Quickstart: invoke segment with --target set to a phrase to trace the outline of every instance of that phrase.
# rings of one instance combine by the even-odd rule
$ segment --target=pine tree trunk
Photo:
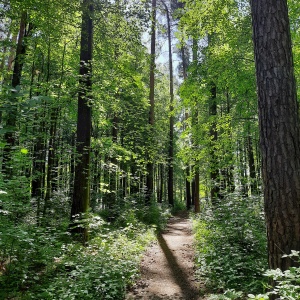
[[[269,267],[273,269],[279,268],[285,270],[296,263],[290,259],[281,257],[285,253],[290,254],[291,250],[300,250],[300,130],[296,89],[294,74],[287,0],[251,0],[254,45],[258,94],[260,144],[262,159],[262,173],[264,188],[265,211],[268,243]]]

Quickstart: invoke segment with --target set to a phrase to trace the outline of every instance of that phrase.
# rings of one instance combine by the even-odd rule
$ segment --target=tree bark
[[[258,193],[257,180],[256,173],[256,169],[254,155],[254,151],[253,147],[252,138],[249,131],[247,146],[249,170],[250,182],[251,195],[257,195]]]
[[[195,191],[194,196],[195,194],[194,205],[194,212],[196,213],[200,213],[200,200],[199,183],[199,179],[200,175],[199,173],[199,169],[200,168],[196,167],[195,174]]]
[[[216,126],[216,120],[213,120],[210,130],[210,134],[212,143],[211,148],[211,170],[210,174],[211,178],[211,201],[213,205],[216,205],[218,201],[220,196],[219,177],[219,170],[217,166],[217,158],[215,152],[215,144],[218,140],[218,136]],[[216,100],[217,92],[216,86],[212,81],[210,89],[211,96],[209,106],[209,115],[215,118],[217,114],[217,104]]]
[[[93,4],[92,0],[84,0],[82,6],[83,9],[81,35],[80,66],[80,72],[78,102],[77,131],[76,151],[78,156],[75,167],[74,191],[71,212],[71,232],[79,235],[79,239],[84,243],[86,243],[88,239],[87,229],[85,225],[81,224],[74,227],[74,221],[76,217],[80,216],[80,217],[88,211],[90,200],[90,154],[91,132],[91,106],[90,101],[92,85],[92,69],[93,29],[93,22],[92,18],[93,8]]]
[[[185,182],[186,190],[186,207],[188,211],[190,209],[192,204],[191,195],[191,184],[187,177],[190,176],[190,168],[188,165],[186,172]]]
[[[170,15],[169,10],[167,6],[163,0],[162,3],[166,11],[167,21],[168,44],[169,60],[169,80],[170,84],[169,88],[170,96],[170,101],[169,108],[170,106],[169,129],[169,134],[168,157],[168,201],[171,206],[174,206],[174,171],[173,167],[174,159],[174,145],[173,147],[174,139],[174,118],[173,113],[174,107],[173,109],[174,103],[174,95],[173,72],[173,68],[172,49],[171,32]]]
[[[297,99],[293,65],[290,30],[287,4],[286,0],[251,0],[253,33],[258,93],[260,144],[262,159],[262,175],[264,187],[265,212],[267,229],[268,245],[269,267],[273,269],[279,268],[285,270],[296,263],[290,259],[281,257],[283,253],[289,254],[292,250],[300,250],[300,131]]]
[[[149,115],[150,135],[150,139],[152,139],[153,128],[155,120],[154,109],[155,104],[154,97],[154,88],[155,80],[154,76],[155,68],[155,57],[156,51],[155,47],[156,39],[156,0],[152,0],[151,29],[151,43],[150,66],[150,89],[149,98],[150,108]],[[147,166],[146,189],[146,204],[150,203],[153,193],[154,184],[153,183],[154,174],[153,165],[153,160],[148,152],[147,157]]]

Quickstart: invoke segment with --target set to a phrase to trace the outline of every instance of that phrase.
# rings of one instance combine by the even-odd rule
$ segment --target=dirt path
[[[168,299],[194,300],[203,299],[199,295],[199,284],[194,277],[194,265],[193,236],[191,230],[191,224],[187,217],[181,216],[176,217],[172,217],[163,233],[159,234],[158,239],[158,243],[152,246],[146,253],[144,258],[141,263],[141,278],[128,294],[126,299],[147,299],[151,300]]]

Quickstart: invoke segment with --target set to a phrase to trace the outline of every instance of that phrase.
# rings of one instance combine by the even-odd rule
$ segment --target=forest
[[[300,299],[300,123],[298,106],[300,74],[300,3],[295,0],[6,0],[0,0],[0,299],[114,299],[125,299],[128,290],[140,276],[139,263],[146,249],[156,241],[172,215],[184,211],[188,212],[194,235],[194,271],[198,281],[206,287],[202,299]]]

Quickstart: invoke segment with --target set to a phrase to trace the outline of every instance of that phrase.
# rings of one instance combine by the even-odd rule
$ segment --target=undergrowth
[[[260,206],[260,199],[256,198],[243,198],[233,194],[229,196],[221,202],[216,207],[207,209],[199,215],[194,217],[193,222],[196,244],[196,255],[197,273],[211,291],[217,294],[223,294],[223,297],[211,295],[211,299],[240,299],[250,291],[257,293],[261,293],[266,282],[265,278],[262,274],[267,267],[266,246],[266,237],[263,217]]]
[[[1,260],[0,279],[0,299],[13,299],[17,300],[38,299],[65,299],[69,300],[84,299],[112,299],[116,300],[124,298],[126,287],[131,285],[138,275],[139,259],[145,249],[155,238],[155,232],[158,228],[163,227],[168,217],[167,213],[162,213],[161,208],[153,206],[144,209],[145,214],[138,210],[128,208],[119,213],[115,220],[110,223],[99,215],[91,214],[89,222],[90,234],[91,238],[87,247],[73,242],[67,230],[68,221],[56,228],[50,227],[46,228],[38,227],[30,222],[26,224],[15,224],[4,215],[0,215],[0,256]]]
[[[254,295],[252,294],[248,294],[248,299],[255,300],[263,300],[270,299],[270,297],[283,300],[300,300],[300,267],[290,267],[287,271],[282,271],[279,269],[273,270],[269,270],[263,274],[272,280],[276,284],[272,287],[269,287],[267,292],[263,294]],[[292,250],[291,254],[286,254],[281,257],[286,258],[288,257],[299,263],[300,263],[300,252],[298,251]]]

